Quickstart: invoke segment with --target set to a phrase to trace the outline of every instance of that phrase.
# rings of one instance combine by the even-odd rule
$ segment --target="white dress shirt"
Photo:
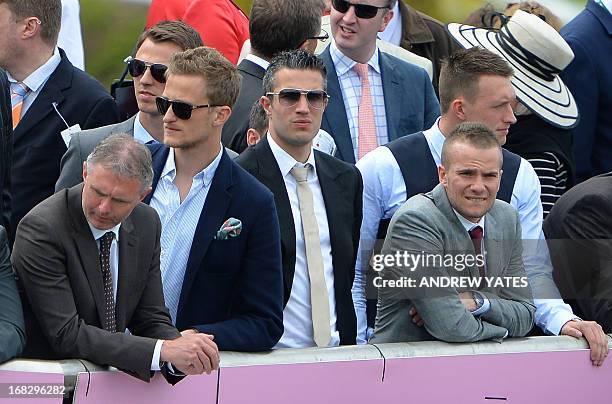
[[[361,97],[361,79],[353,68],[358,63],[343,54],[337,47],[333,40],[330,46],[330,55],[336,71],[341,90],[353,146],[355,161],[358,161],[358,136],[359,132],[358,121],[358,110]],[[381,72],[379,61],[378,47],[368,62],[368,74],[372,105],[375,121],[378,144],[383,145],[389,141],[388,136],[385,105]]]
[[[275,348],[298,348],[315,346],[312,317],[310,283],[306,257],[306,250],[303,232],[297,189],[297,183],[290,171],[296,165],[302,167],[306,165],[297,161],[277,145],[273,138],[268,134],[267,138],[282,175],[289,199],[295,228],[296,242],[296,258],[295,269],[290,296],[283,312],[284,333]],[[313,197],[313,204],[318,227],[323,262],[324,276],[329,298],[331,338],[328,346],[338,346],[340,341],[339,334],[337,330],[336,303],[335,298],[333,269],[329,229],[325,204],[316,171],[315,157],[312,149],[307,163],[313,167],[308,173],[307,183],[311,190]]]
[[[571,307],[563,302],[552,277],[552,266],[542,229],[543,212],[540,197],[540,184],[537,176],[531,165],[522,157],[510,202],[517,209],[522,230],[524,266],[532,289],[536,306],[535,322],[548,334],[558,334],[562,326],[568,321],[576,317],[572,312]],[[363,201],[363,217],[359,250],[357,257],[355,280],[352,291],[357,317],[359,343],[365,343],[367,334],[365,286],[364,272],[368,263],[361,259],[363,251],[371,251],[375,241],[380,220],[390,218],[406,200],[407,194],[401,170],[390,149],[386,147],[378,147],[355,164],[362,174],[364,186]],[[439,129],[439,118],[431,128],[423,132],[436,165],[441,165],[441,152],[445,137]]]
[[[69,61],[77,68],[84,70],[84,52],[80,20],[80,6],[78,0],[62,0],[62,10],[61,27],[59,33],[57,46],[61,48],[65,51]]]
[[[176,172],[174,149],[171,149],[150,203],[159,215],[162,226],[161,238],[160,267],[165,301],[171,315],[173,323],[176,323],[177,313],[184,276],[197,224],[199,220],[213,179],[223,153],[223,147],[221,147],[220,152],[208,166],[194,176],[189,192],[185,199],[181,202],[178,188],[174,183]]]
[[[251,53],[250,53],[244,58],[256,64],[261,67],[265,70],[269,67],[270,63],[264,59]]]
[[[56,47],[51,57],[42,65],[22,81],[30,90],[26,95],[23,101],[21,113],[21,117],[25,116],[28,110],[33,103],[52,74],[61,62],[61,57],[58,48]],[[10,83],[18,83],[16,81],[7,70],[7,76]]]
[[[146,144],[152,142],[157,142],[142,125],[140,121],[140,112],[138,112],[134,121],[134,127],[133,131],[134,139],[143,144]]]
[[[118,251],[119,231],[121,224],[119,224],[108,230],[101,230],[95,227],[88,222],[90,229],[98,247],[98,251],[100,248],[100,238],[106,233],[110,231],[116,235],[112,241],[110,252],[110,265],[115,305],[117,301],[117,297],[119,270],[119,256]],[[164,340],[157,340],[154,350],[151,362],[151,370],[156,371],[161,370],[159,366],[161,349]],[[129,329],[125,331],[129,333]]]
[[[401,15],[399,9],[399,1],[403,0],[398,0],[392,10],[393,11],[393,15],[387,26],[384,31],[378,34],[379,38],[394,45],[399,46],[402,38],[402,24]]]

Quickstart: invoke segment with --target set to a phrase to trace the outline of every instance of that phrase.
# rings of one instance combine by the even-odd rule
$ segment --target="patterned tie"
[[[21,114],[24,100],[26,96],[30,90],[25,84],[21,82],[11,83],[11,94],[12,114],[13,128],[14,130],[21,118]]]
[[[472,240],[476,254],[479,255],[481,254],[482,249],[481,249],[483,237],[483,229],[479,226],[475,226],[468,232]],[[480,276],[483,277],[485,276],[485,270],[484,266],[478,266]]]
[[[327,347],[331,339],[330,314],[329,297],[325,280],[318,225],[315,217],[313,198],[312,192],[307,182],[307,177],[310,164],[303,168],[296,166],[292,168],[291,173],[297,182],[297,190],[305,244],[306,250],[306,256],[310,285],[310,290],[312,319],[315,343],[319,347]]]
[[[115,236],[113,232],[107,232],[99,239],[100,243],[100,261],[103,278],[104,288],[104,295],[105,305],[104,310],[105,316],[103,322],[103,328],[110,332],[116,332],[115,307],[113,287],[110,260],[110,251],[112,242]]]
[[[360,159],[366,154],[374,149],[378,146],[374,114],[372,104],[372,100],[368,72],[368,64],[357,63],[354,68],[361,81],[361,98],[358,110],[358,159]]]

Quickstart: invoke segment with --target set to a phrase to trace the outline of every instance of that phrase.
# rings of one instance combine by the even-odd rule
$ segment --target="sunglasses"
[[[299,101],[302,95],[305,95],[308,103],[311,107],[318,110],[323,109],[329,97],[325,91],[321,90],[312,90],[290,89],[283,89],[276,93],[268,92],[265,96],[278,96],[278,98],[280,105],[287,107],[295,106]]]
[[[172,107],[173,112],[176,117],[182,120],[187,120],[191,118],[193,110],[201,108],[208,108],[220,106],[218,105],[205,104],[201,105],[192,105],[188,103],[180,101],[172,101],[165,97],[158,96],[160,97],[156,97],[156,104],[158,112],[162,115],[166,114],[170,107]]]
[[[162,83],[166,82],[165,72],[166,73],[168,67],[166,65],[157,63],[151,63],[138,59],[129,56],[123,61],[127,64],[129,73],[133,77],[138,77],[144,74],[147,68],[148,67],[152,76],[157,82]]]
[[[389,5],[380,7],[371,5],[362,4],[354,3],[350,3],[345,0],[332,0],[332,5],[334,9],[341,13],[346,13],[349,9],[353,5],[355,14],[359,18],[366,19],[370,19],[376,16],[379,9],[389,9]]]
[[[310,37],[307,39],[318,40],[324,42],[328,40],[329,39],[329,35],[328,32],[323,29],[321,29],[321,33],[319,35]]]

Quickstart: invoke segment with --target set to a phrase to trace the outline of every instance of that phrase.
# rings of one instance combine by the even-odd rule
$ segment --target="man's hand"
[[[597,322],[591,321],[587,321],[569,320],[562,328],[559,335],[568,335],[577,338],[585,337],[590,347],[591,359],[593,365],[598,366],[602,365],[608,354],[608,342],[607,337],[602,328]]]
[[[472,312],[476,310],[477,306],[472,292],[462,292],[458,294],[458,295],[462,303],[467,309],[468,311]]]
[[[416,324],[417,326],[421,327],[424,325],[424,321],[420,316],[416,310],[415,307],[411,307],[409,311],[409,314],[412,318],[412,322]]]
[[[177,369],[187,375],[194,375],[204,373],[210,374],[212,370],[217,370],[219,366],[219,354],[217,346],[213,341],[213,336],[207,334],[199,333],[194,330],[186,330],[181,333],[182,336],[174,340],[165,340],[162,345],[160,356],[161,361],[169,362]]]

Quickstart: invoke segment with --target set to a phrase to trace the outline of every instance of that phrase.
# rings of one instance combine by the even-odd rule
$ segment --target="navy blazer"
[[[12,155],[12,118],[11,113],[10,86],[5,71],[0,68],[0,225],[8,229],[10,209],[10,178]]]
[[[214,341],[221,350],[246,351],[259,351],[271,349],[283,334],[283,290],[279,223],[272,193],[262,184],[231,160],[226,151],[224,151],[212,182],[197,225],[188,260],[178,306],[176,325],[179,330],[194,328],[201,332],[214,335]],[[154,171],[153,190],[144,201],[149,203],[158,182],[170,149],[163,144],[149,145],[152,152]],[[239,236],[220,241],[214,238],[224,221],[230,218],[240,219],[242,223],[242,230]]]
[[[592,0],[589,0],[585,9],[561,29],[562,36],[567,41],[575,55],[574,59],[560,75],[572,93],[580,111],[580,121],[574,129],[574,156],[576,164],[576,175],[578,183],[595,175],[612,171],[612,104],[612,14]]]
[[[64,51],[60,49],[61,61],[46,83],[13,132],[13,166],[11,172],[11,187],[12,195],[10,232],[14,233],[21,218],[40,202],[54,193],[54,188],[60,172],[60,161],[67,148],[60,134],[67,126],[54,108],[53,103],[57,104],[58,111],[70,126],[77,124],[83,129],[94,128],[118,122],[119,116],[115,102],[101,84],[88,74],[73,66],[67,58]]]
[[[383,86],[388,136],[391,141],[403,136],[430,128],[440,114],[439,104],[434,92],[430,79],[425,70],[383,52],[379,52],[379,61]],[[328,46],[320,56],[324,62],[327,70],[327,89],[330,99],[324,113],[321,128],[331,134],[337,146],[336,157],[347,162],[355,163],[354,152],[341,88]]]

